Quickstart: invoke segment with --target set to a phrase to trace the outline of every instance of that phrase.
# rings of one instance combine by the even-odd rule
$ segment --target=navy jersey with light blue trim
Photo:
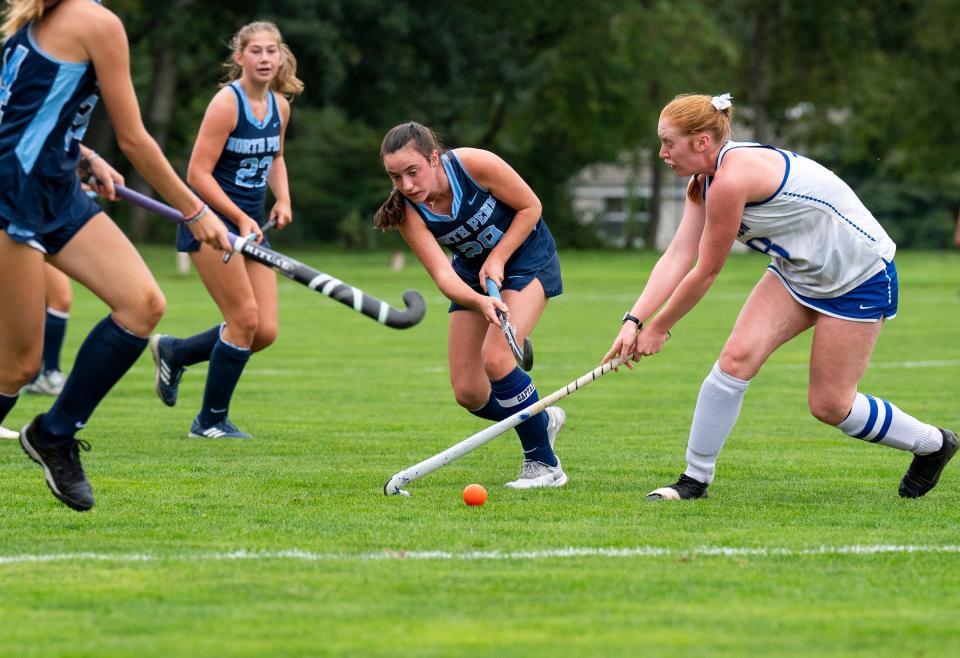
[[[454,254],[452,264],[458,275],[466,281],[473,283],[486,259],[507,230],[515,217],[517,211],[496,198],[472,179],[453,150],[442,155],[441,160],[453,194],[452,215],[439,215],[431,211],[427,204],[415,204],[405,201],[417,211],[439,243],[449,248]],[[525,240],[516,250],[506,264],[505,275],[537,272],[547,266],[556,251],[555,242],[542,216]]]
[[[41,49],[34,39],[31,23],[22,28],[3,43],[0,79],[0,181],[0,215],[24,228],[46,233],[58,228],[69,219],[63,212],[64,191],[76,185],[76,170],[80,154],[79,145],[87,129],[92,112],[99,98],[99,90],[94,69],[90,62],[68,62],[57,59]]]
[[[274,93],[268,93],[268,108],[262,122],[254,117],[248,100],[238,80],[228,86],[235,94],[238,108],[237,125],[230,134],[213,171],[213,176],[230,199],[249,216],[259,223],[263,223],[268,176],[275,158],[280,151],[282,120]]]

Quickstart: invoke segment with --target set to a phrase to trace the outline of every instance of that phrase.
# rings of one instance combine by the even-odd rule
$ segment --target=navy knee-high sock
[[[18,395],[10,396],[0,393],[0,423],[1,425],[9,412],[15,405],[18,399]]]
[[[82,344],[73,367],[62,392],[41,421],[41,428],[44,432],[57,436],[71,436],[85,425],[94,410],[114,385],[134,363],[147,345],[147,339],[131,334],[116,323],[111,316],[107,316],[93,328]]]
[[[48,308],[46,312],[44,340],[42,355],[42,372],[60,370],[60,356],[65,336],[68,318],[68,314]]]
[[[500,405],[491,389],[490,397],[485,405],[475,410],[470,410],[470,413],[481,418],[494,421],[500,421],[512,415],[511,411]]]
[[[220,337],[214,347],[211,354],[201,411],[199,417],[200,424],[205,428],[212,426],[227,417],[230,401],[239,379],[251,354],[251,350],[237,347],[225,341]]]
[[[170,343],[169,357],[175,366],[184,367],[209,360],[213,350],[219,338],[222,325],[217,325],[207,330],[186,338],[174,338]]]
[[[480,411],[493,415],[506,414],[496,420],[501,420],[537,402],[539,398],[536,388],[530,377],[518,367],[502,379],[491,382],[492,393],[491,398],[486,405],[475,413],[479,415]],[[549,442],[547,431],[547,416],[543,411],[515,427],[523,448],[525,458],[542,462],[552,466],[556,465],[557,461]],[[504,411],[499,411],[492,407],[493,401]]]

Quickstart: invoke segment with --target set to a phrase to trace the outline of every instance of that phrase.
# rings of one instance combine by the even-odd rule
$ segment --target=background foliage
[[[497,151],[529,181],[543,201],[552,230],[563,247],[591,244],[571,213],[566,181],[586,164],[628,160],[656,148],[654,124],[660,108],[679,92],[732,92],[745,129],[736,137],[769,141],[813,155],[848,180],[902,246],[947,246],[960,201],[960,54],[952,25],[960,24],[958,0],[810,0],[728,0],[724,2],[651,0],[539,1],[471,0],[423,5],[382,0],[233,0],[226,2],[118,0],[108,5],[125,20],[131,41],[135,79],[147,124],[183,172],[203,110],[217,86],[229,36],[247,21],[264,18],[277,22],[296,56],[307,91],[295,101],[287,151],[296,219],[289,238],[336,242],[353,249],[397,243],[396,235],[379,236],[369,228],[371,215],[390,188],[379,161],[379,141],[389,127],[411,118],[435,127],[449,146],[472,145]],[[171,228],[117,211],[138,238],[169,238]],[[110,130],[102,111],[89,138],[100,151],[111,152]]]

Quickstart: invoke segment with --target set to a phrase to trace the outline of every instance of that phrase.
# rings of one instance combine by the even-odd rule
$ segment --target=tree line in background
[[[294,102],[286,147],[295,218],[288,238],[336,242],[353,249],[399,244],[397,235],[377,235],[371,227],[373,213],[391,189],[379,160],[379,142],[390,126],[413,119],[435,128],[447,146],[474,146],[494,150],[514,166],[540,196],[551,229],[563,247],[594,246],[596,239],[572,214],[567,183],[585,165],[601,162],[635,163],[657,155],[656,123],[660,108],[679,92],[733,93],[738,123],[749,131],[734,138],[776,142],[818,159],[848,181],[902,247],[940,247],[948,245],[960,202],[960,59],[954,27],[960,24],[958,0],[731,0],[712,2],[697,0],[463,0],[425,5],[383,0],[233,0],[229,2],[118,0],[107,3],[125,21],[131,42],[134,79],[147,125],[183,174],[203,112],[222,76],[228,38],[245,22],[262,19],[276,21],[297,59],[307,91]],[[137,239],[168,239],[171,228],[120,206],[114,211]],[[116,150],[101,110],[86,140],[118,162],[132,185],[142,186]],[[656,165],[647,183],[656,191],[672,173]]]

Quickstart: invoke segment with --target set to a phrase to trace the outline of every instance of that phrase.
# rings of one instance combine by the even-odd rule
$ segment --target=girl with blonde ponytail
[[[0,424],[15,404],[20,390],[40,368],[45,324],[45,261],[88,288],[111,308],[111,313],[93,328],[77,354],[72,371],[52,407],[23,428],[18,437],[26,453],[45,470],[47,484],[55,497],[78,512],[94,506],[93,491],[80,463],[79,448],[90,450],[90,445],[76,437],[103,398],[138,358],[166,307],[163,294],[137,251],[116,225],[83,190],[76,172],[82,158],[94,180],[93,189],[109,198],[115,198],[114,183],[124,179],[93,151],[81,144],[94,108],[102,96],[120,149],[146,181],[182,213],[194,237],[216,248],[231,249],[224,227],[206,212],[208,207],[181,181],[143,124],[130,74],[128,40],[119,17],[92,0],[8,0],[4,17],[0,87],[0,253]]]
[[[252,38],[260,34],[268,35],[276,41],[280,59],[276,74],[270,85],[270,89],[283,95],[289,99],[303,92],[304,86],[303,82],[296,76],[297,66],[297,61],[291,50],[283,40],[281,33],[274,23],[265,21],[257,21],[248,24],[241,28],[233,37],[230,42],[231,53],[224,63],[224,67],[227,69],[226,80],[221,86],[225,86],[242,77],[243,69],[241,62],[243,52],[248,46]]]
[[[296,60],[273,23],[259,21],[243,26],[230,41],[231,54],[226,62],[227,80],[211,101],[202,122],[188,169],[188,182],[221,216],[225,226],[238,235],[253,235],[266,246],[261,227],[269,218],[281,231],[292,222],[291,200],[283,151],[284,138],[291,112],[289,98],[303,92],[303,84],[296,76]],[[195,438],[250,438],[228,419],[229,403],[249,356],[273,344],[278,332],[278,297],[276,277],[270,267],[237,257],[224,266],[219,253],[199,243],[182,227],[178,228],[177,250],[189,253],[207,289],[220,308],[224,322],[185,339],[157,334],[151,340],[151,351],[157,366],[156,391],[164,405],[173,406],[177,401],[179,380],[188,365],[210,361],[202,405],[187,434]],[[276,200],[268,215],[264,210],[268,185]]]

